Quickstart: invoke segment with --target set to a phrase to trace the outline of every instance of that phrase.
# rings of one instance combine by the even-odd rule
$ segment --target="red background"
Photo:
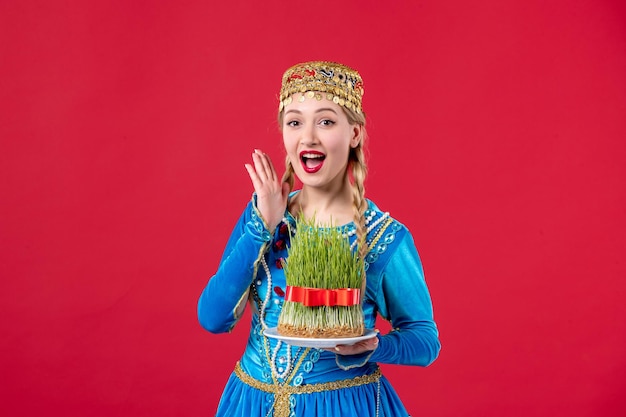
[[[0,2],[0,308],[0,369],[2,414],[17,416],[192,416],[213,414],[222,388],[245,344],[247,321],[229,335],[211,335],[200,328],[195,317],[196,299],[217,264],[230,230],[253,190],[243,166],[255,146],[269,152],[280,166],[283,156],[275,118],[280,75],[290,64],[311,59],[337,60],[358,68],[365,80],[370,156],[369,197],[411,228],[423,259],[443,346],[440,358],[429,369],[389,366],[383,368],[414,416],[622,416],[626,411],[625,229],[626,213],[626,6],[622,0],[405,1],[300,2],[256,1],[100,2],[20,0]]]

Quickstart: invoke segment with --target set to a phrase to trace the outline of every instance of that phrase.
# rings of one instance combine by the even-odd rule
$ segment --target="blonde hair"
[[[365,212],[368,208],[368,204],[365,195],[365,189],[364,184],[367,173],[367,168],[364,148],[364,144],[366,137],[365,125],[366,121],[364,113],[357,113],[351,109],[341,107],[346,115],[348,120],[351,125],[359,125],[362,127],[361,132],[361,138],[356,147],[350,149],[348,161],[348,172],[352,189],[354,215],[353,220],[356,228],[357,244],[359,256],[364,259],[368,252],[367,243],[367,230],[365,220]],[[281,181],[288,183],[291,191],[295,184],[294,171],[289,158],[288,155],[285,160],[285,172]],[[281,130],[283,121],[283,110],[278,112],[278,123]]]

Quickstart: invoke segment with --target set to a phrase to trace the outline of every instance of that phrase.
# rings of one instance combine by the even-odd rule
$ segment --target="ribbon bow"
[[[349,288],[335,289],[327,289],[302,287],[286,286],[285,301],[298,302],[308,307],[323,306],[352,306],[360,303],[360,289]]]

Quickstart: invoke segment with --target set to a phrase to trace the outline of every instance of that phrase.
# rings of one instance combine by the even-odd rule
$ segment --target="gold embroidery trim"
[[[265,383],[257,380],[246,373],[241,367],[240,362],[237,362],[234,372],[239,379],[246,384],[254,388],[267,393],[308,394],[354,387],[378,382],[382,374],[379,367],[373,374],[354,377],[354,378],[323,383],[307,384],[299,386],[281,385]]]
[[[284,385],[275,383],[270,384],[259,381],[246,373],[241,367],[240,362],[237,362],[234,371],[235,375],[244,383],[251,387],[267,393],[271,393],[275,395],[275,400],[274,405],[276,416],[289,415],[289,395],[308,394],[354,387],[378,382],[382,375],[379,367],[373,374],[354,377],[354,378],[323,383],[309,384],[298,386]]]
[[[368,252],[371,251],[378,242],[388,227],[393,223],[393,219],[389,218],[385,222],[377,232],[373,239],[372,240],[368,248]]]

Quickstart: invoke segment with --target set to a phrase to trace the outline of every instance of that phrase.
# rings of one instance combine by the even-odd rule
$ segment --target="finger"
[[[260,158],[265,174],[268,179],[273,180],[276,178],[275,171],[268,155],[259,150],[254,150],[259,154]]]
[[[269,155],[266,155],[267,161],[273,178],[277,178],[277,172]]]
[[[377,337],[375,337],[367,341],[368,343],[369,350],[374,350],[378,347],[379,341]]]
[[[334,349],[336,353],[345,354],[356,354],[361,353],[367,351],[372,351],[377,349],[378,345],[378,337],[374,337],[369,339],[359,342],[353,345],[337,345]]]
[[[379,342],[379,341],[378,337],[375,336],[371,338],[364,341],[367,345],[373,348],[377,346]]]
[[[364,349],[362,343],[356,343],[358,344],[350,345],[339,345],[335,346],[334,351],[335,349],[335,353],[339,353],[343,355],[346,355],[360,353],[361,350]]]
[[[254,164],[254,170],[259,178],[260,182],[266,181],[268,178],[267,174],[265,171],[265,166],[263,165],[263,161],[260,159],[262,158],[260,154],[255,150],[252,154],[252,160]]]
[[[283,200],[286,200],[291,190],[289,183],[285,182],[283,182],[281,192],[282,190],[282,196]]]
[[[253,167],[249,164],[243,164],[246,169],[252,182],[253,186],[257,192],[257,194],[260,190],[262,186],[262,182],[257,174],[257,173]]]

